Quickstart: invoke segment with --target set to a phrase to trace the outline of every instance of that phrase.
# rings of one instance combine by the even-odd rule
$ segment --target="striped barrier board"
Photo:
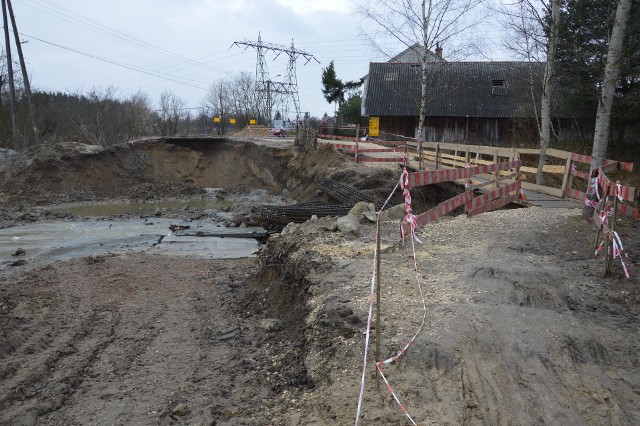
[[[517,181],[512,183],[484,194],[475,198],[469,202],[466,203],[466,210],[473,210],[490,201],[494,199],[499,198],[505,196],[514,191],[519,191],[521,187],[521,181]]]
[[[591,162],[591,156],[580,154],[575,153],[571,153],[570,155],[571,161],[573,161],[590,164]]]
[[[623,162],[618,162],[614,160],[605,160],[605,167],[613,163],[617,163],[617,166],[611,170],[619,169],[625,171],[633,171],[633,163]],[[592,160],[592,156],[574,153],[571,153],[570,156],[571,160],[574,161],[583,163],[590,164]]]
[[[501,198],[495,199],[472,210],[467,211],[467,216],[470,217],[483,213],[491,211],[504,206],[519,199],[521,194],[517,193],[516,194],[508,195]]]
[[[619,209],[618,210],[621,215],[635,219],[640,219],[640,209],[635,208],[631,207],[621,204],[618,205]]]
[[[319,142],[318,145],[321,146],[330,146],[336,149],[343,149],[355,152],[356,144],[341,144],[329,142]],[[401,152],[401,148],[386,148],[380,147],[382,148],[359,148],[357,153],[365,153],[372,152],[370,153],[383,152],[381,153],[388,152]]]
[[[603,166],[600,167],[601,171],[605,173],[616,170],[620,167],[619,166],[620,163],[616,161],[611,161],[613,162],[608,162]]]
[[[406,144],[402,141],[393,141],[377,139],[373,138],[370,138],[366,141],[369,142],[381,145],[394,146],[403,146]]]
[[[324,146],[330,146],[334,148],[335,149],[344,149],[348,150],[356,148],[355,147],[355,145],[341,144],[328,143],[324,142],[326,143],[320,143],[317,145]]]
[[[457,180],[470,178],[472,176],[479,174],[493,173],[497,171],[514,169],[520,167],[522,163],[520,160],[511,161],[486,165],[482,165],[466,168],[460,168],[429,171],[414,172],[409,174],[409,183],[410,187],[414,187]]]
[[[619,207],[618,211],[622,216],[629,217],[635,219],[640,219],[640,209],[624,205],[625,204],[619,204],[618,207]],[[578,200],[583,201],[586,199],[586,194],[583,192],[575,189],[569,188],[567,191],[567,196]]]
[[[393,148],[361,148],[356,152],[361,153],[381,153],[396,152],[400,152]],[[352,153],[355,153],[356,151],[354,146],[349,146],[351,147],[347,149]]]
[[[317,136],[318,138],[327,139],[346,140],[352,140],[352,141],[357,138],[354,136],[340,136],[334,135],[318,134]]]
[[[602,168],[598,176],[598,182],[602,188],[603,194],[615,196],[617,195],[617,185],[613,182],[611,182],[607,176],[602,172]],[[627,185],[620,185],[620,196],[625,200],[630,201],[634,201],[636,189]]]
[[[567,196],[578,200],[584,201],[586,198],[586,193],[572,188],[568,188],[567,191]]]
[[[374,157],[360,156],[357,158],[357,162],[382,162],[403,163],[405,158],[401,157],[391,157],[387,158],[381,157]],[[355,162],[355,157],[354,160]]]
[[[466,191],[454,197],[439,204],[433,208],[417,216],[417,221],[418,227],[423,227],[452,211],[456,208],[459,207],[472,200],[474,196],[473,191]],[[405,221],[401,226],[402,235],[409,235],[410,231],[410,225]]]
[[[572,168],[570,171],[570,174],[574,176],[585,179],[589,179],[589,173],[587,172],[578,171],[578,170]]]

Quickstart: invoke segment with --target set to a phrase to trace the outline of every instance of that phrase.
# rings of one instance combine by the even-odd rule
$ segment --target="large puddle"
[[[247,206],[258,204],[280,204],[291,201],[263,190],[254,189],[237,193],[228,192],[222,189],[209,188],[204,196],[193,199],[147,201],[136,203],[79,203],[57,207],[55,212],[72,214],[80,219],[72,221],[35,223],[0,229],[0,266],[7,266],[22,258],[31,265],[86,256],[130,250],[147,250],[160,253],[220,259],[250,257],[257,251],[259,244],[256,238],[251,238],[252,232],[260,235],[261,229],[224,228],[224,224],[211,219],[188,222],[167,216],[183,215],[190,210],[213,210],[219,213],[242,205]],[[170,225],[189,225],[190,235],[181,234],[171,235]],[[231,217],[233,213],[221,213],[216,216],[221,219]],[[15,256],[17,249],[25,250],[23,255]],[[130,215],[130,218],[112,219],[120,215]],[[160,213],[160,217],[153,216]]]

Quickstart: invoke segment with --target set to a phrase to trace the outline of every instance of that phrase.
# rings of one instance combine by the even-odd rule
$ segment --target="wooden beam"
[[[562,198],[563,190],[559,188],[553,188],[536,184],[526,182],[522,181],[522,187],[525,189],[532,190],[538,192]]]

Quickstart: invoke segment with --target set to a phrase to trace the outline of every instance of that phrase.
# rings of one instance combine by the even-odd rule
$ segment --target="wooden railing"
[[[530,174],[522,182],[522,188],[562,198],[570,197],[579,200],[585,200],[585,193],[574,186],[574,179],[583,179],[583,183],[576,186],[586,189],[589,176],[590,156],[552,148],[547,149],[546,154],[551,163],[543,166],[543,173],[557,176],[547,185],[539,185],[531,181],[535,179],[540,152],[539,148],[513,148],[438,142],[423,142],[421,151],[415,139],[381,140],[368,137],[368,142],[395,148],[406,146],[409,152],[409,164],[419,170],[418,164],[423,164],[424,168],[438,169],[463,167],[467,165],[489,165],[530,156],[518,170],[518,173]],[[489,181],[494,181],[498,187],[498,181],[512,181],[516,178],[511,171],[498,171],[492,174],[482,174],[475,176],[474,185],[480,186]],[[348,152],[355,151],[355,161],[400,161],[397,155],[392,158],[368,158],[364,149],[359,152],[358,143],[360,139],[356,136],[348,138],[356,145],[346,147]],[[632,172],[634,163],[606,160],[603,171],[608,172],[616,170]],[[620,204],[621,215],[640,218],[640,211],[635,206]],[[637,189],[623,184],[623,190],[628,196],[625,200],[630,204],[637,200]]]
[[[537,148],[510,148],[431,142],[424,142],[420,153],[416,142],[407,144],[415,149],[415,162],[420,162],[420,155],[423,162],[432,166],[437,170],[441,168],[463,167],[467,164],[477,165],[493,164],[512,159],[520,159],[526,155],[539,156],[541,151]],[[585,200],[585,192],[573,188],[574,178],[583,179],[588,181],[589,175],[588,169],[591,162],[591,156],[551,148],[546,151],[547,158],[555,159],[562,164],[548,164],[543,167],[543,172],[563,177],[558,186],[540,185],[522,180],[522,188],[562,198],[568,197],[580,200]],[[633,172],[633,163],[610,160],[606,160],[602,170],[607,173],[616,170]],[[637,189],[627,185],[621,185],[621,191],[626,195],[624,199],[632,204],[637,198]],[[620,204],[621,214],[636,218],[640,217],[640,211],[636,208]],[[518,171],[535,175],[538,169],[529,165],[522,165]],[[502,171],[493,176],[479,176],[486,180],[498,178],[497,174],[502,175],[508,175],[509,171]],[[583,187],[588,186],[585,181]]]

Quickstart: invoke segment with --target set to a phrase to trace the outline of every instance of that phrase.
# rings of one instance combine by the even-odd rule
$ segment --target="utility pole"
[[[10,41],[7,16],[7,7],[6,0],[2,0],[2,4],[3,20],[5,41],[7,56],[7,60],[10,95],[10,109],[14,144],[14,148],[16,151],[20,150],[20,141],[18,133],[16,115],[16,109],[15,88],[13,74],[13,67],[12,62]]]
[[[25,88],[25,92],[34,135],[34,141],[36,144],[40,144],[39,137],[39,132],[37,128],[32,103],[32,99],[30,85],[25,63],[16,22],[12,7],[11,0],[6,0],[12,25],[22,73],[23,77],[23,83]],[[6,20],[5,22],[5,32],[6,30]]]

